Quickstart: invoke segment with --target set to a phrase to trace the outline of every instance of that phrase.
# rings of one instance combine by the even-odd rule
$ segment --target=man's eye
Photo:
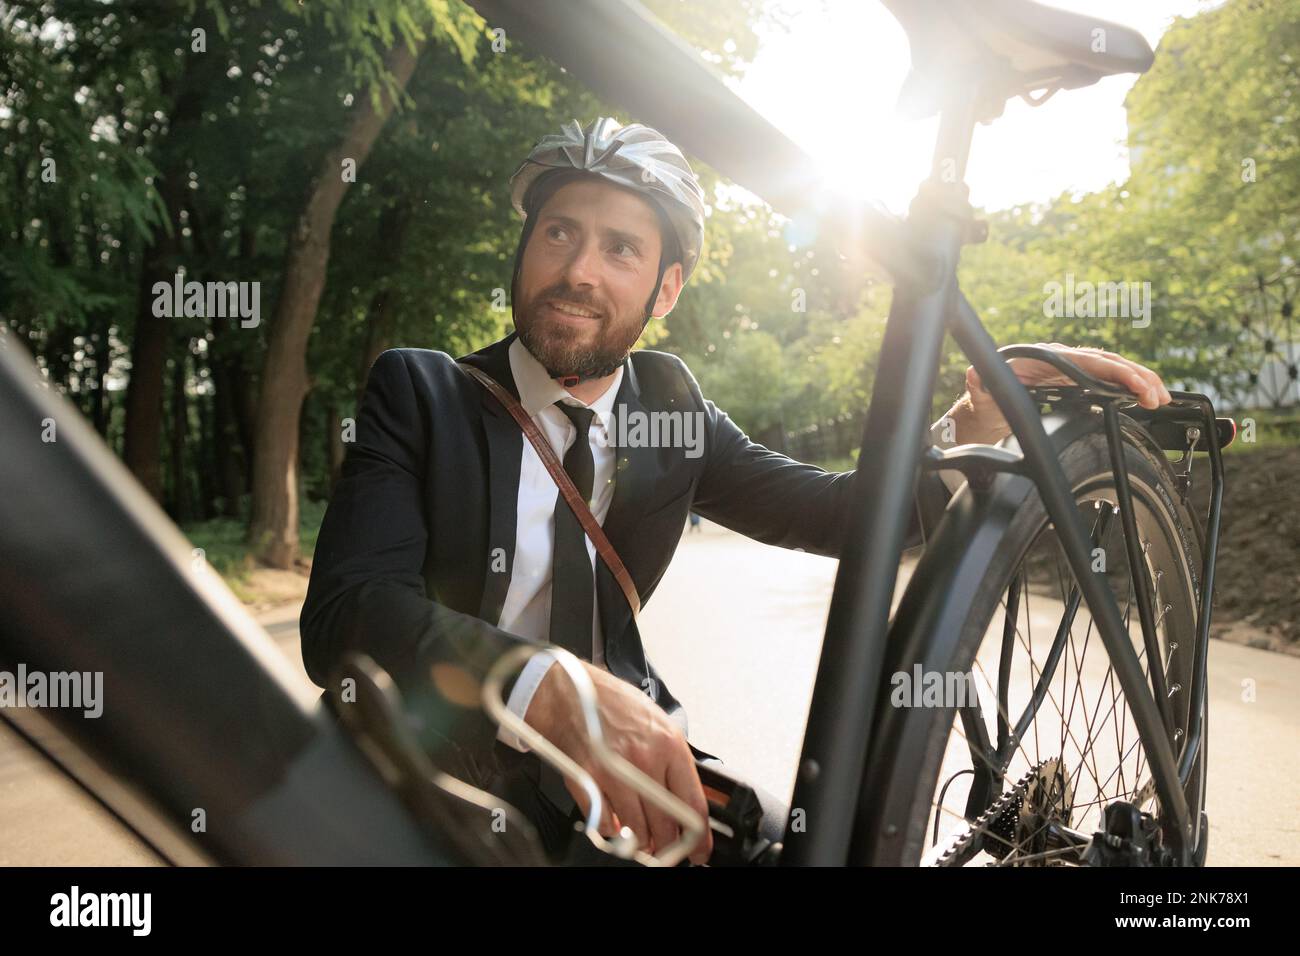
[[[561,226],[556,225],[549,227],[547,232],[548,236],[553,239],[562,240],[567,238],[567,230]]]
[[[615,245],[614,249],[615,253],[621,257],[632,257],[638,255],[636,247],[626,242],[620,242]]]

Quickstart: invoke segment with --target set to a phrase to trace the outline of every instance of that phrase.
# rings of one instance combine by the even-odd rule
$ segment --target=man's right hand
[[[589,663],[582,662],[595,687],[597,704],[607,746],[687,804],[707,820],[707,803],[693,757],[680,727],[643,694],[624,681]],[[643,801],[637,793],[598,764],[591,753],[577,692],[560,666],[550,667],[529,704],[524,720],[555,744],[593,777],[605,798],[599,833],[610,839],[625,825],[633,831],[640,848],[655,854],[679,838],[681,831],[678,821],[652,804]],[[712,851],[712,836],[708,827],[689,857],[693,863],[706,863]],[[566,786],[585,815],[591,807],[588,797],[576,783],[566,778]]]

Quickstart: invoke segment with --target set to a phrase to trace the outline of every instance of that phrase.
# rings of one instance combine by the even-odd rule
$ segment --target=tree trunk
[[[141,268],[135,334],[131,352],[131,370],[126,392],[123,458],[126,465],[149,494],[162,503],[161,439],[163,430],[163,384],[167,344],[172,332],[172,319],[165,317],[154,317],[151,310],[153,284],[163,279],[167,268],[161,264],[172,261],[175,244],[170,236],[160,236],[146,251],[146,264]],[[173,218],[171,228],[179,236],[179,221]],[[173,208],[168,202],[169,218]]]
[[[349,184],[341,177],[343,160],[352,158],[359,170],[395,104],[387,95],[380,96],[380,108],[375,110],[370,97],[362,95],[352,110],[344,137],[324,157],[289,242],[282,285],[270,332],[262,374],[256,422],[252,511],[248,540],[256,556],[271,567],[290,568],[299,557],[298,440],[302,403],[310,388],[306,364],[307,344],[315,319],[327,272],[331,228]],[[421,48],[412,51],[400,40],[385,55],[385,65],[399,91],[405,88],[414,70]]]
[[[172,370],[170,452],[172,475],[172,501],[171,512],[176,523],[181,524],[190,521],[193,516],[189,480],[186,468],[186,453],[188,426],[188,404],[185,390],[187,371],[187,348],[180,348],[174,358]]]
[[[97,308],[89,312],[84,349],[88,358],[93,355],[95,369],[93,379],[88,374],[82,388],[88,388],[87,403],[87,414],[98,434],[107,442],[110,407],[106,384],[111,368],[111,309]],[[92,275],[99,275],[103,269],[94,238],[96,233],[94,219],[90,203],[81,206],[83,256]]]
[[[235,393],[246,378],[242,371],[242,356],[228,330],[228,321],[209,317],[210,340],[206,352],[206,359],[213,390],[211,403],[200,401],[198,405],[203,418],[202,433],[207,444],[203,453],[204,517],[239,517],[240,501],[248,486],[248,476],[244,467],[250,443],[237,424]],[[194,245],[209,265],[225,261],[222,251],[212,240],[213,235],[221,235],[221,215],[217,215],[215,223],[210,224],[202,205],[192,200],[189,206],[189,219]],[[240,263],[251,263],[252,255],[251,229],[241,226],[240,243]]]
[[[249,372],[244,350],[229,353],[225,366],[233,398],[232,406],[240,444],[243,450],[243,473],[240,494],[252,493],[253,471],[252,461],[255,445],[254,437],[257,408],[257,383]],[[255,230],[245,222],[240,228],[239,255],[240,261],[248,264],[248,269],[253,270],[256,247]]]
[[[217,494],[221,500],[220,513],[227,517],[236,517],[240,514],[239,504],[246,487],[246,473],[243,465],[245,448],[238,425],[234,392],[236,375],[232,374],[232,367],[238,359],[223,354],[223,348],[226,343],[218,329],[220,323],[213,323],[214,338],[208,348],[208,361],[213,387],[212,427],[216,459],[214,463],[219,484]]]
[[[135,327],[131,356],[131,372],[127,389],[123,456],[126,465],[155,500],[162,501],[163,485],[161,458],[164,384],[167,349],[173,335],[173,318],[153,316],[153,285],[160,281],[172,282],[180,251],[181,219],[187,171],[187,155],[179,144],[185,143],[188,129],[200,120],[208,77],[221,64],[217,57],[189,56],[179,81],[167,132],[160,148],[158,190],[167,211],[168,228],[158,227],[142,255]]]
[[[97,312],[93,327],[94,331],[87,337],[86,351],[89,356],[93,351],[95,367],[93,386],[88,398],[90,419],[97,433],[107,442],[110,408],[106,382],[111,368],[111,351],[103,312]]]
[[[370,370],[381,353],[391,347],[392,331],[392,315],[389,306],[391,291],[383,288],[372,296],[366,329],[366,339],[360,364],[356,390],[358,408],[363,397]]]
[[[389,288],[383,286],[373,294],[367,318],[365,342],[356,385],[357,406],[361,402],[370,370],[381,353],[391,347],[395,323],[393,311],[393,294]],[[392,251],[393,257],[400,257],[407,229],[411,219],[410,210],[416,204],[399,193],[391,183],[387,183],[381,193],[385,206],[378,223],[378,234],[385,247]]]
[[[219,481],[221,452],[215,439],[213,405],[212,399],[201,392],[195,395],[194,405],[198,421],[198,440],[194,458],[199,467],[197,478],[199,493],[195,517],[205,522],[217,516],[216,502],[221,496]],[[198,378],[198,359],[196,355],[195,362],[195,374]]]

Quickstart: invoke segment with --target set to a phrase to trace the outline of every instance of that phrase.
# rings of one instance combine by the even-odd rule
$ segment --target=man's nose
[[[579,245],[572,254],[565,268],[565,277],[570,285],[574,287],[585,286],[590,288],[596,286],[599,282],[601,262],[598,244],[594,241],[586,241]]]

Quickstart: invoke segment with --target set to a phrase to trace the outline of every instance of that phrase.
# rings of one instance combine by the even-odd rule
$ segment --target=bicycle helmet
[[[512,205],[526,220],[516,255],[515,278],[517,282],[523,250],[534,220],[529,216],[561,185],[584,174],[598,176],[614,184],[629,188],[651,200],[658,212],[665,239],[659,273],[646,308],[647,322],[668,264],[681,259],[685,283],[698,262],[702,248],[704,221],[704,195],[697,179],[680,150],[654,129],[638,124],[623,126],[610,117],[599,117],[583,130],[575,120],[561,127],[561,132],[543,137],[510,179]]]

